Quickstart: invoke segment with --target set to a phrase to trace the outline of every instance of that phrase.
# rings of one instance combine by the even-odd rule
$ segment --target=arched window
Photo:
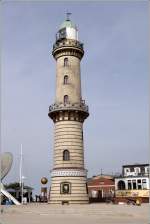
[[[125,190],[125,182],[122,180],[121,179],[118,183],[118,190]]]
[[[65,95],[64,98],[64,104],[67,104],[68,102],[68,95]]]
[[[71,194],[71,183],[67,182],[64,182],[60,184],[60,193],[63,194]]]
[[[63,160],[66,161],[70,160],[70,152],[68,150],[64,150],[63,153]]]
[[[68,76],[66,74],[64,77],[64,84],[68,84]]]
[[[64,58],[64,67],[68,66],[68,58]]]

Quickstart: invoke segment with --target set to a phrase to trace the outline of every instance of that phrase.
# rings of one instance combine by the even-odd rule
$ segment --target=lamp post
[[[41,187],[41,196],[42,202],[47,202],[47,187]],[[48,181],[49,180],[45,177],[42,177],[41,179],[41,183],[44,185],[46,185]]]
[[[21,203],[23,204],[24,190],[24,184],[23,180],[27,178],[23,176],[21,178]]]

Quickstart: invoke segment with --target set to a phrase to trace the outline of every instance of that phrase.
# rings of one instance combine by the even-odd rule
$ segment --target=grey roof
[[[148,163],[142,164],[134,163],[136,164],[124,165],[121,167],[134,167],[145,166],[149,166],[149,164]]]

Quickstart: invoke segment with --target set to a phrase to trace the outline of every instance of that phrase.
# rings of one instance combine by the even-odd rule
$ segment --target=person
[[[12,205],[12,201],[9,197],[6,201],[6,205]]]

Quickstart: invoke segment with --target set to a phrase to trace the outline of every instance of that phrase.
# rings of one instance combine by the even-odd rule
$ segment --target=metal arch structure
[[[3,183],[2,185],[2,180],[6,177],[10,170],[12,166],[13,160],[13,156],[10,152],[6,152],[2,154],[1,153],[0,162],[0,167],[1,165],[0,170],[0,195],[2,194],[8,198],[8,199],[12,200],[15,205],[20,205],[20,202],[19,202],[5,189]]]
[[[0,160],[1,168],[1,180],[4,179],[5,175],[6,177],[9,172],[12,166],[13,160],[13,156],[10,152],[6,152],[2,154],[1,157],[1,162]]]

